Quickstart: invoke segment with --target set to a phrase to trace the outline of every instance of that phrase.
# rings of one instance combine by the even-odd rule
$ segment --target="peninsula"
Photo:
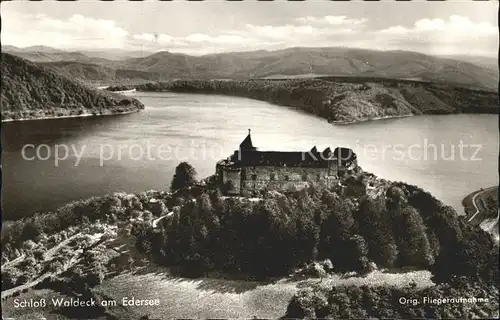
[[[321,78],[273,80],[179,80],[167,82],[159,82],[142,84],[134,87],[140,91],[169,91],[176,92],[231,95],[255,99],[289,107],[322,117],[332,123],[341,124],[353,123],[378,119],[430,114],[483,113],[499,114],[498,93],[493,91],[469,89],[449,84],[418,81],[378,78],[356,77],[320,77]],[[125,86],[120,89],[130,88]]]

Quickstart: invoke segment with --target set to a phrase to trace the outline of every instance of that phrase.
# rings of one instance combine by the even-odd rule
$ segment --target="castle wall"
[[[330,187],[337,182],[337,172],[336,167],[326,168],[294,167],[255,166],[257,167],[248,167],[242,168],[241,175],[241,192],[247,191],[250,192],[261,191],[266,189],[287,192],[291,192],[303,189],[308,186],[313,182],[317,184]]]
[[[225,167],[222,167],[220,173],[221,171],[222,184],[223,190],[226,194],[231,195],[241,194],[241,169],[237,169]]]

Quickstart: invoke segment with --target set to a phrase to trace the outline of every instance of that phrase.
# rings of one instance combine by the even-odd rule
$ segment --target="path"
[[[47,278],[51,276],[55,276],[60,274],[66,271],[79,261],[84,250],[91,246],[102,237],[103,234],[96,234],[94,238],[94,242],[86,248],[82,249],[76,251],[77,254],[71,257],[71,258],[65,265],[62,269],[57,272],[49,272],[31,281],[19,286],[17,286],[1,292],[1,298],[2,300],[16,293],[30,288],[35,286],[40,283]],[[44,262],[51,260],[52,256],[60,249],[78,236],[83,234],[82,233],[78,233],[68,238],[46,252]]]
[[[51,276],[55,276],[60,274],[66,271],[71,267],[79,260],[80,256],[78,255],[77,257],[73,256],[68,262],[64,268],[58,272],[52,273],[47,273],[43,275],[36,279],[19,286],[17,286],[7,290],[1,292],[1,298],[2,300],[11,296],[18,292],[22,292],[22,291],[30,288],[35,286],[43,281],[47,278]]]
[[[467,222],[472,222],[472,221],[480,212],[484,212],[484,210],[480,210],[476,202],[478,196],[488,191],[498,188],[498,186],[494,186],[489,188],[488,188],[478,192],[473,196],[472,200],[472,204],[473,204],[476,211],[468,220]],[[498,215],[497,218],[498,220]]]

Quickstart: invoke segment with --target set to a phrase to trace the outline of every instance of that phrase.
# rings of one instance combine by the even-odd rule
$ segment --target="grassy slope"
[[[124,274],[108,280],[98,288],[104,294],[117,300],[131,295],[145,299],[160,299],[160,306],[152,308],[145,306],[131,307],[124,309],[115,308],[110,312],[122,319],[127,314],[138,318],[142,315],[148,314],[154,318],[162,318],[166,315],[170,318],[189,318],[193,319],[210,318],[245,318],[249,319],[255,317],[269,319],[282,317],[290,300],[302,287],[316,285],[326,287],[348,285],[360,286],[365,285],[383,285],[401,287],[414,281],[423,286],[432,285],[429,271],[419,271],[400,274],[385,273],[376,271],[364,277],[346,277],[336,274],[323,279],[315,278],[300,280],[283,279],[273,283],[256,283],[248,281],[207,278],[193,279],[170,277],[166,271],[160,269],[146,273]]]
[[[144,108],[143,104],[136,100],[119,95],[97,91],[86,87],[21,58],[2,53],[1,69],[2,77],[1,83],[2,87],[1,97],[2,105],[2,120],[19,119],[32,119],[50,117],[75,116],[89,114],[99,115],[121,113],[137,111]]]

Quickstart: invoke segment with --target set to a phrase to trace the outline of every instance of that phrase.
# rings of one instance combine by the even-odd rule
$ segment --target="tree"
[[[19,274],[19,272],[15,270],[11,269],[6,269],[8,270],[2,270],[2,275],[1,279],[2,287],[2,291],[7,290],[15,286],[17,278]]]
[[[86,283],[91,287],[97,286],[97,285],[101,284],[105,277],[107,271],[104,265],[98,261],[97,261],[92,264],[92,265],[90,270],[86,277]]]
[[[361,203],[357,215],[356,214],[360,232],[366,239],[369,250],[368,253],[368,257],[378,265],[385,267],[392,267],[396,261],[398,253],[397,245],[395,241],[390,218],[383,201],[381,198],[376,199],[366,198]]]
[[[420,215],[414,207],[407,206],[398,213],[393,219],[395,232],[398,248],[400,249],[399,256],[399,264],[407,266],[409,265],[414,266],[428,267],[434,263],[434,259],[427,235],[426,228]]]
[[[489,234],[482,230],[468,226],[467,230],[464,230],[464,237],[461,241],[443,248],[440,253],[431,269],[434,282],[446,282],[455,277],[466,277],[474,281],[481,280],[495,283],[498,278],[498,271],[491,269],[497,269],[498,263],[498,247]]]
[[[196,171],[190,164],[186,162],[181,162],[176,168],[175,173],[173,179],[171,183],[171,191],[174,192],[193,186],[196,182],[195,175],[196,177]]]

